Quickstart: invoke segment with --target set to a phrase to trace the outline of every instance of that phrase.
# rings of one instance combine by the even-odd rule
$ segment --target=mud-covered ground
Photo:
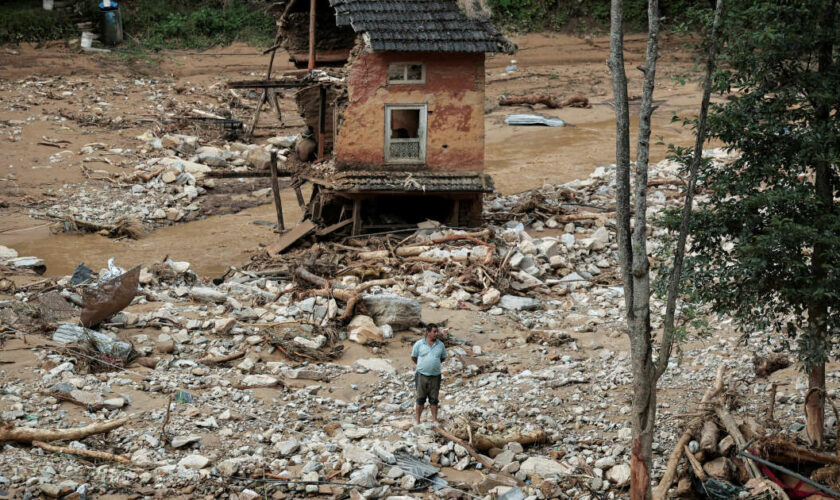
[[[224,90],[224,81],[262,77],[268,59],[242,44],[200,53],[169,52],[148,61],[126,63],[118,57],[80,55],[57,43],[42,49],[22,47],[0,55],[0,244],[45,260],[47,277],[67,277],[81,261],[99,271],[112,256],[122,268],[189,262],[189,272],[147,286],[147,297],[126,310],[135,321],[113,327],[118,336],[165,360],[166,367],[91,375],[63,364],[67,355],[39,335],[8,335],[0,355],[0,409],[17,422],[62,428],[129,413],[137,417],[118,432],[85,440],[85,446],[131,456],[132,463],[97,468],[88,461],[9,444],[0,477],[14,481],[14,490],[58,487],[65,479],[88,485],[90,495],[218,496],[229,493],[252,499],[250,491],[287,498],[340,495],[342,488],[275,488],[250,476],[261,473],[348,481],[369,453],[391,495],[410,494],[399,472],[391,470],[390,453],[397,447],[436,458],[450,483],[467,490],[483,477],[463,450],[436,437],[426,428],[412,428],[409,346],[418,332],[399,331],[382,346],[370,347],[343,340],[344,354],[333,362],[292,362],[265,343],[266,326],[301,317],[300,304],[285,297],[266,306],[264,295],[280,293],[290,280],[273,281],[239,273],[240,289],[227,283],[217,288],[233,301],[209,304],[194,293],[233,266],[242,268],[260,247],[274,241],[274,209],[268,196],[254,197],[252,192],[266,188],[265,180],[231,177],[204,189],[190,218],[153,225],[141,239],[110,238],[97,234],[69,234],[45,215],[51,208],[84,203],[78,194],[131,190],[125,178],[158,153],[142,137],[146,132],[196,135],[208,146],[224,144],[216,131],[172,124],[170,118],[187,111],[230,109],[236,118],[247,119],[258,96]],[[386,291],[412,294],[422,302],[424,322],[446,321],[451,335],[467,342],[448,367],[441,413],[447,425],[468,418],[486,432],[547,430],[553,441],[515,454],[513,462],[524,466],[529,457],[551,457],[584,479],[541,492],[538,475],[521,473],[532,495],[577,498],[624,498],[623,471],[629,459],[629,353],[620,313],[622,302],[613,277],[616,256],[583,249],[595,225],[529,227],[515,238],[521,250],[527,241],[572,238],[566,258],[556,262],[539,261],[549,274],[533,292],[544,304],[536,314],[501,308],[431,269],[407,274]],[[521,50],[514,56],[487,56],[486,168],[502,195],[579,180],[574,189],[608,184],[609,175],[595,170],[614,161],[614,124],[607,60],[608,39],[541,34],[513,38]],[[753,354],[780,349],[778,342],[763,334],[744,346],[728,321],[714,322],[710,339],[688,342],[660,385],[661,430],[656,435],[654,478],[662,473],[666,456],[721,363],[739,383],[745,402],[739,415],[763,413],[769,381],[791,382],[780,389],[776,415],[782,428],[800,431],[803,377],[793,366],[760,381],[751,372]],[[659,68],[652,136],[683,146],[694,142],[690,133],[671,121],[672,114],[691,114],[700,102],[693,57],[678,40],[665,37]],[[511,127],[502,123],[507,114],[531,109],[497,106],[499,95],[537,93],[588,98],[593,107],[533,111],[567,121],[563,128]],[[32,393],[62,381],[108,400],[122,398],[126,407],[94,411]],[[254,143],[297,132],[300,127],[290,96],[283,97],[284,123],[265,110]],[[195,401],[174,406],[169,438],[200,435],[200,442],[174,447],[158,441],[168,399],[178,389],[192,393]],[[640,94],[644,37],[629,35],[626,45],[631,97]],[[206,367],[195,360],[234,351],[246,345],[251,363]],[[286,388],[239,389],[233,386],[249,375],[285,377]],[[287,227],[301,219],[293,192],[283,193]],[[597,286],[576,288],[560,280],[583,271],[585,280],[603,274]],[[23,274],[10,277],[18,288],[44,279]],[[385,359],[390,369],[371,369],[359,361]],[[564,342],[528,339],[535,329]],[[237,320],[233,331],[218,331],[228,317]],[[666,146],[656,144],[652,161],[662,160]],[[274,71],[292,68],[279,53]],[[500,198],[497,214],[510,207],[511,199]],[[0,301],[17,301],[8,292],[0,292]],[[831,396],[837,379],[830,375]],[[320,299],[313,307],[330,307]]]

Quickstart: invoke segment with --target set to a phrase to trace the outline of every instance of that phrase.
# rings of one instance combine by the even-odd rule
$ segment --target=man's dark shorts
[[[424,405],[427,398],[430,405],[438,405],[439,401],[439,393],[441,381],[441,375],[433,376],[427,376],[417,372],[415,374],[415,385],[417,397],[416,402],[419,405]]]

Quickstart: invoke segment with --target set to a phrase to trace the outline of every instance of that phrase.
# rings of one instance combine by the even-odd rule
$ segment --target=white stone
[[[356,361],[358,365],[369,370],[391,374],[396,374],[396,369],[391,364],[390,360],[379,358],[368,358],[366,359],[360,359]]]
[[[196,454],[192,454],[186,456],[178,462],[178,465],[186,468],[193,469],[201,469],[207,466],[210,462],[209,458],[201,455]]]
[[[384,338],[384,334],[371,317],[363,315],[356,315],[348,325],[348,339],[359,344],[366,344],[372,342],[381,342]]]
[[[277,385],[279,381],[277,378],[268,375],[256,374],[254,375],[249,375],[243,378],[242,385],[246,386],[257,387],[272,387]]]
[[[545,478],[553,474],[563,475],[572,473],[573,469],[567,465],[548,458],[536,457],[529,457],[526,461],[521,464],[520,469],[526,476],[538,475]]]
[[[236,319],[232,317],[225,317],[227,318],[216,319],[214,322],[214,327],[213,329],[215,333],[224,334],[228,333],[234,327],[236,323]]]
[[[103,404],[106,408],[113,409],[118,409],[124,407],[126,402],[124,398],[120,397],[116,397],[118,398],[114,398],[103,400]]]
[[[631,469],[628,464],[620,464],[609,469],[606,473],[607,480],[619,487],[627,486],[630,483]]]
[[[211,302],[222,303],[227,300],[227,294],[224,293],[209,287],[193,287],[190,291],[190,296],[194,299],[203,302]]]
[[[485,305],[496,305],[501,300],[501,295],[500,291],[495,288],[491,288],[487,289],[482,296],[482,303]]]
[[[505,295],[500,298],[499,306],[504,309],[517,311],[526,310],[532,310],[539,309],[541,304],[539,300],[527,297],[521,297],[510,295]]]
[[[4,246],[0,245],[0,261],[5,261],[11,259],[18,258],[18,252],[11,248]]]
[[[320,336],[316,337],[316,339],[309,339],[301,336],[297,336],[292,340],[296,343],[304,347],[315,350],[320,349],[326,341],[326,337]]]

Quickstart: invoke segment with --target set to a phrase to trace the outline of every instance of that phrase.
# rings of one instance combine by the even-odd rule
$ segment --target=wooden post
[[[353,222],[351,234],[353,236],[359,235],[362,229],[361,208],[362,203],[361,199],[357,198],[353,200]]]
[[[302,192],[301,187],[301,185],[297,185],[294,189],[297,199],[298,203],[301,208],[304,208],[306,205]]]
[[[321,161],[324,157],[325,141],[325,132],[324,134],[326,111],[326,89],[324,85],[319,85],[319,112],[318,135],[318,148],[317,159]]]
[[[270,95],[274,103],[275,109],[279,118],[280,114],[280,110],[273,89],[264,88],[258,103],[251,123],[246,133],[245,139],[250,140],[255,130],[263,104],[268,102]],[[271,55],[266,76],[266,80],[270,80],[272,70],[277,48],[276,47],[271,51]]]
[[[315,67],[315,45],[316,23],[316,4],[317,0],[311,0],[310,5],[310,13],[309,36],[309,55],[308,68],[311,72]]]
[[[278,227],[283,232],[285,229],[279,185],[277,167],[277,162],[276,153],[272,151],[270,165],[271,179],[271,183],[275,206],[277,215]]]

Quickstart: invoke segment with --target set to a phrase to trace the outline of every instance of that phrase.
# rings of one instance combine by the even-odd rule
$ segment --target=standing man
[[[420,423],[426,399],[428,399],[431,410],[432,419],[436,424],[438,417],[439,392],[441,381],[441,362],[445,360],[447,356],[443,342],[438,339],[439,331],[437,324],[429,324],[424,338],[417,341],[412,348],[411,358],[416,366],[415,380],[416,396],[416,407],[415,411],[416,423]]]

